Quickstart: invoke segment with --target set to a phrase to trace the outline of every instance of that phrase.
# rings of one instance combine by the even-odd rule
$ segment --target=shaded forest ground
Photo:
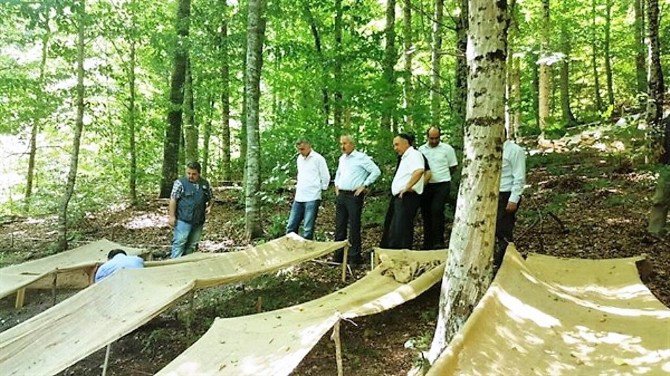
[[[645,234],[646,219],[655,182],[653,173],[641,166],[641,158],[629,150],[637,150],[641,141],[623,127],[611,130],[586,129],[555,142],[545,142],[539,145],[544,152],[529,156],[528,188],[524,196],[515,234],[519,250],[567,257],[596,258],[625,257],[646,254],[654,269],[646,285],[666,306],[670,306],[670,236],[659,238]],[[262,276],[246,283],[201,290],[193,296],[193,310],[188,297],[144,326],[113,344],[109,371],[111,375],[151,375],[184,350],[205,332],[217,316],[230,317],[255,313],[260,298],[263,310],[272,310],[320,297],[344,286],[339,280],[339,271],[334,268],[311,262],[268,276]],[[391,311],[345,323],[342,328],[345,375],[404,375],[420,357],[418,351],[429,344],[435,324],[439,288],[435,287],[417,299]],[[158,258],[167,256],[171,233],[165,218],[167,201],[152,200],[139,209],[130,209],[120,204],[106,212],[90,214],[76,227],[75,240],[82,242],[104,238],[130,245],[150,247]],[[54,218],[35,219],[16,218],[0,224],[0,241],[3,251],[0,261],[2,265],[43,256],[49,253],[49,244],[55,237]],[[208,222],[203,247],[206,252],[234,251],[244,244],[242,231],[244,210],[240,190],[225,190],[217,193],[218,202]],[[52,298],[50,293],[28,292],[26,308],[13,311],[11,298],[0,301],[0,330],[4,330],[49,307]],[[336,375],[334,345],[327,334],[295,371],[294,375]],[[387,198],[383,191],[368,198],[364,216],[364,250],[373,247],[379,240]],[[287,194],[265,204],[265,228],[270,238],[282,235],[291,197]],[[332,196],[327,196],[317,222],[318,238],[333,239],[334,207]],[[97,373],[104,358],[103,349],[64,371],[63,375],[87,375]],[[57,300],[63,300],[74,292],[58,292]],[[357,269],[355,279],[364,276],[365,270]],[[420,225],[417,225],[417,245],[421,236]],[[534,150],[537,145],[525,145]]]

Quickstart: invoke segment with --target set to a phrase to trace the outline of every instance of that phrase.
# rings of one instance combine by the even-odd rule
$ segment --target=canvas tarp
[[[292,234],[243,251],[219,254],[215,257],[189,262],[142,269],[122,270],[82,291],[48,310],[0,334],[0,367],[3,375],[52,375],[139,327],[166,309],[175,301],[193,289],[207,287],[244,280],[324,255],[345,246],[347,242],[311,242]]]
[[[670,375],[670,310],[657,300],[640,280],[635,263],[639,258],[600,260],[566,259],[531,254],[525,262],[514,248],[508,248],[504,262],[493,283],[464,326],[427,374],[432,376],[463,375]]]
[[[293,370],[327,331],[339,320],[374,314],[390,309],[414,298],[438,282],[443,274],[446,251],[397,251],[379,250],[381,262],[375,269],[356,282],[327,296],[299,305],[255,315],[224,319],[218,318],[203,337],[158,373],[158,375],[204,376],[209,375],[270,375],[274,376],[287,375]]]
[[[103,239],[66,251],[43,258],[5,267],[0,270],[0,298],[3,298],[22,288],[45,287],[45,285],[51,286],[54,273],[58,272],[57,287],[85,287],[89,284],[86,272],[91,272],[96,264],[106,261],[108,252],[115,248],[123,249],[127,254],[140,255],[144,254],[146,250],[129,247]]]

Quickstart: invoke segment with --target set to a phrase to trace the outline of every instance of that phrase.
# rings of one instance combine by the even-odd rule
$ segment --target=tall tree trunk
[[[412,5],[410,0],[404,0],[403,7],[403,37],[404,59],[404,69],[403,102],[404,100],[403,106],[405,114],[405,125],[409,128],[411,128],[413,121],[412,111],[413,75],[412,63],[414,51],[413,42],[412,14],[411,9]]]
[[[77,64],[76,107],[77,110],[73,138],[73,144],[71,152],[70,167],[67,177],[65,192],[61,203],[59,215],[59,237],[57,247],[60,251],[68,248],[68,209],[69,203],[74,191],[77,173],[81,138],[83,130],[83,119],[85,106],[84,101],[85,90],[84,85],[84,73],[85,21],[86,15],[85,0],[80,0],[77,4],[77,29],[78,33],[77,40]]]
[[[194,86],[192,72],[192,63],[190,59],[187,59],[187,65],[184,92],[184,112],[185,118],[184,139],[185,160],[188,162],[198,161],[198,128],[195,121],[195,111]]]
[[[342,134],[343,116],[343,95],[341,85],[343,79],[342,74],[342,51],[343,47],[342,40],[342,19],[343,15],[342,0],[335,0],[335,8],[334,33],[335,45],[334,68],[334,116],[333,123],[335,135],[339,135]]]
[[[445,271],[442,281],[437,325],[428,358],[432,363],[463,325],[490,284],[492,273],[492,259],[503,141],[504,117],[506,43],[508,20],[507,1],[469,0],[469,37],[467,54],[469,66],[467,107],[463,169],[456,210]]]
[[[381,127],[382,141],[380,144],[386,145],[390,144],[391,139],[390,135],[397,132],[397,127],[394,121],[396,112],[395,81],[395,75],[394,68],[397,58],[395,44],[395,0],[387,0],[386,15],[386,20],[384,33],[385,37],[385,51],[383,65],[383,82],[385,86],[385,92],[383,95],[383,105],[381,117]]]
[[[459,0],[460,13],[456,21],[456,48],[457,54],[455,64],[455,81],[453,95],[453,100],[454,106],[453,111],[455,120],[458,125],[455,139],[458,140],[457,145],[461,145],[464,132],[464,127],[466,115],[466,101],[468,89],[467,85],[468,69],[466,56],[468,25],[468,0]]]
[[[597,46],[597,27],[596,20],[597,16],[596,9],[596,0],[592,0],[591,4],[592,6],[592,29],[591,42],[592,54],[591,56],[593,73],[594,77],[594,90],[596,110],[599,112],[603,110],[603,105],[602,98],[600,90],[600,82],[598,69],[597,56],[598,51]]]
[[[175,49],[172,67],[170,95],[170,107],[168,113],[168,121],[164,143],[164,148],[162,172],[160,191],[159,197],[166,198],[170,196],[173,182],[177,179],[178,175],[179,148],[182,135],[182,118],[184,95],[184,85],[186,73],[186,68],[188,56],[188,39],[190,19],[190,0],[179,0],[176,23],[177,41]]]
[[[327,87],[328,76],[326,68],[325,60],[322,49],[321,37],[319,31],[316,21],[310,9],[310,2],[306,1],[303,5],[303,10],[314,40],[315,49],[320,63],[321,73],[322,110],[324,117],[324,124],[327,128],[329,124],[330,105],[328,88]]]
[[[528,63],[532,70],[531,73],[531,88],[532,96],[533,114],[537,125],[539,128],[539,67],[537,63],[539,56],[535,52],[531,51],[528,56],[530,60]]]
[[[659,174],[655,194],[652,200],[652,207],[649,218],[648,231],[653,234],[662,235],[665,231],[667,216],[670,209],[670,118],[665,118],[665,126],[662,121],[664,96],[665,88],[660,56],[659,19],[659,11],[658,0],[648,0],[647,11],[649,34],[649,66],[647,111],[646,118],[650,130],[651,148],[657,155],[657,161],[664,165]]]
[[[610,49],[611,41],[611,18],[612,0],[606,0],[605,34],[604,43],[605,62],[606,78],[608,98],[609,105],[612,106],[614,105],[613,78],[612,68],[611,61],[611,53]]]
[[[242,65],[243,75],[242,109],[240,120],[241,125],[239,134],[240,148],[240,154],[241,164],[245,167],[243,173],[243,182],[246,187],[246,175],[247,171],[246,166],[246,161],[248,150],[247,117],[247,112],[248,100],[246,92],[246,83],[248,79],[247,75],[248,67],[248,62],[247,58],[248,50],[248,44],[244,42],[243,47]],[[248,40],[248,35],[244,37]],[[244,25],[248,28],[248,25]]]
[[[210,171],[209,165],[210,161],[210,155],[212,152],[209,145],[211,137],[213,112],[215,103],[213,95],[209,93],[207,102],[208,104],[206,121],[203,124],[203,129],[202,156],[202,175],[207,178],[211,178],[208,174]]]
[[[130,46],[129,57],[128,80],[129,97],[128,108],[129,147],[130,156],[129,177],[129,194],[132,207],[138,204],[137,194],[137,157],[136,134],[136,120],[137,116],[136,112],[136,42],[134,37],[129,40]],[[135,27],[133,19],[133,29]]]
[[[563,59],[560,63],[560,89],[562,116],[564,125],[569,127],[575,125],[576,121],[571,109],[570,98],[570,89],[569,85],[570,81],[570,68],[571,44],[569,32],[564,22],[562,22],[560,28],[561,49],[564,55]],[[561,4],[564,13],[568,11],[563,3]]]
[[[440,74],[441,66],[442,44],[442,30],[443,16],[444,0],[434,0],[434,10],[432,26],[431,67],[431,90],[430,94],[431,104],[431,126],[439,127],[441,123],[440,115],[441,109],[441,78]]]
[[[549,0],[542,0],[542,15],[541,48],[541,52],[539,68],[539,126],[541,133],[541,137],[543,137],[547,124],[550,113],[551,81],[552,77],[551,67],[548,63],[550,53],[550,35],[551,31],[550,6]]]
[[[28,169],[26,179],[25,202],[25,207],[27,211],[29,208],[33,190],[33,185],[37,147],[37,137],[39,133],[39,126],[40,120],[37,116],[33,119],[33,124],[31,130],[29,153]],[[45,19],[43,24],[44,30],[44,34],[42,35],[41,54],[39,73],[38,90],[40,91],[37,97],[39,107],[43,107],[43,99],[42,90],[44,90],[46,65],[49,47],[49,40],[51,35],[51,31],[49,25],[49,16],[50,8],[45,5],[45,11],[44,15]]]
[[[229,182],[232,178],[231,155],[230,109],[230,79],[229,75],[230,67],[229,61],[228,32],[228,17],[224,16],[221,27],[220,37],[221,35],[221,78],[222,82],[221,99],[221,103],[222,135],[221,133],[222,143],[222,179]],[[225,12],[226,1],[222,0],[221,2]]]
[[[507,61],[506,65],[507,73],[505,119],[505,127],[508,133],[508,137],[512,139],[516,139],[516,132],[518,129],[520,112],[519,108],[520,104],[520,76],[518,63],[519,58],[514,56],[514,51],[519,33],[518,21],[517,20],[518,14],[516,0],[511,0],[508,5],[509,19],[509,24],[507,46]]]
[[[647,89],[647,75],[646,68],[645,47],[644,38],[645,40],[644,21],[644,5],[643,7],[644,0],[633,0],[634,4],[635,21],[634,26],[635,40],[634,44],[636,53],[636,73],[637,91],[640,93],[646,93]]]
[[[260,185],[261,181],[260,170],[260,144],[259,121],[260,80],[263,61],[262,55],[265,26],[264,12],[265,0],[249,0],[247,35],[247,58],[245,90],[247,99],[246,123],[247,129],[247,155],[245,168],[246,172],[245,193],[245,204],[246,234],[248,239],[254,239],[262,236],[260,196]]]

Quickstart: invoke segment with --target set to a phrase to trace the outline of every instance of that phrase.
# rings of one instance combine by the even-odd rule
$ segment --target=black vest
[[[185,176],[179,180],[183,188],[183,192],[177,203],[177,219],[192,225],[200,225],[205,223],[205,212],[206,204],[211,198],[211,188],[207,180],[201,178],[197,183],[191,183]]]

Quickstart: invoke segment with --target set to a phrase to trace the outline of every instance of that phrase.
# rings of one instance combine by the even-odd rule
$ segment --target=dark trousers
[[[423,249],[436,249],[445,247],[444,230],[445,232],[445,214],[444,216],[445,205],[450,192],[450,182],[435,183],[428,184],[424,187],[424,191],[421,197],[421,208],[424,230],[424,236]]]
[[[336,198],[335,241],[339,241],[347,239],[347,231],[349,234],[349,241],[351,245],[348,257],[352,260],[357,261],[361,261],[361,217],[364,200],[364,193],[354,197],[354,191],[346,191],[340,190]],[[335,255],[336,261],[341,261],[342,257],[342,251],[338,251]]]
[[[421,199],[419,194],[412,192],[405,192],[402,198],[397,195],[392,198],[393,208],[392,206],[393,213],[390,220],[388,236],[388,243],[387,247],[393,249],[412,249],[414,230],[414,220],[421,203]]]
[[[516,220],[516,213],[518,210],[521,201],[517,204],[517,211],[511,213],[506,210],[511,192],[500,192],[499,196],[495,235],[496,237],[496,246],[494,249],[494,258],[493,262],[496,269],[499,268],[502,263],[507,246],[509,242],[513,242],[513,231]]]

